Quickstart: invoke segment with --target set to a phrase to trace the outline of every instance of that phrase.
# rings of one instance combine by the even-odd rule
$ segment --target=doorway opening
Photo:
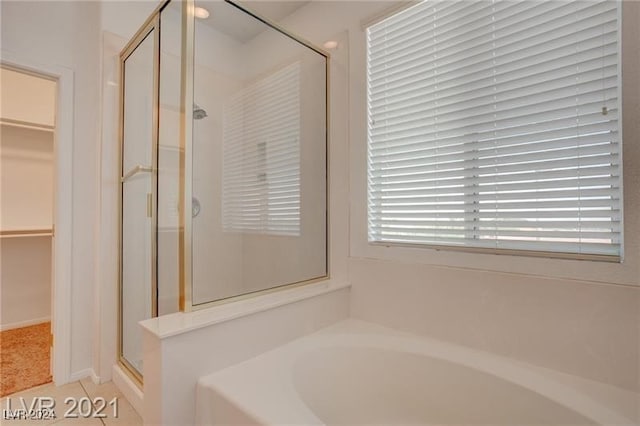
[[[0,397],[31,388],[52,381],[53,312],[54,254],[54,219],[56,163],[56,135],[57,81],[50,77],[8,66],[2,65],[0,69],[1,93],[0,124],[0,358]]]

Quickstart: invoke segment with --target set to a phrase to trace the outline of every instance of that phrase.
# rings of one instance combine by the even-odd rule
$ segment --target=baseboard
[[[52,321],[50,317],[43,317],[41,318],[33,319],[29,320],[16,322],[7,324],[0,324],[0,331],[5,331],[13,329],[25,327],[39,324]]]
[[[95,381],[100,379],[97,376],[92,368],[87,368],[76,372],[72,373],[69,378],[69,382],[75,382],[85,378],[90,377],[94,383],[100,383]]]
[[[91,369],[91,379],[94,384],[98,385],[102,383],[102,381],[101,377],[96,374],[95,371],[96,370]]]
[[[140,416],[143,417],[143,397],[144,395],[142,391],[122,369],[118,364],[114,364],[112,371],[112,381]]]

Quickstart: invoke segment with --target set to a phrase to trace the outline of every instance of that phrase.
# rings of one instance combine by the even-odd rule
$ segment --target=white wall
[[[71,366],[72,375],[84,374],[92,363],[91,344],[93,337],[92,320],[96,243],[95,234],[97,219],[99,167],[98,163],[99,85],[99,26],[100,4],[96,2],[80,2],[48,1],[44,2],[2,1],[1,25],[2,53],[7,52],[31,62],[67,68],[74,71],[73,154],[73,202],[72,208],[73,224],[72,246],[73,256],[71,287]]]
[[[106,31],[119,36],[123,39],[125,43],[130,40],[162,1],[160,0],[133,0],[124,2],[118,1],[104,1],[100,2],[100,27],[102,31]]]

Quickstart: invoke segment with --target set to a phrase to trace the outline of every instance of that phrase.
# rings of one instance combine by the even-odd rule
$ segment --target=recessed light
[[[333,40],[328,40],[330,41],[326,41],[323,45],[326,49],[334,49],[338,46],[338,42]]]
[[[195,7],[194,13],[196,18],[204,19],[208,18],[210,15],[209,11],[202,7]]]

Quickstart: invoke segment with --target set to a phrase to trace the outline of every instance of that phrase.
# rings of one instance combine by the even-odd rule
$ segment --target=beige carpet
[[[4,396],[39,385],[51,382],[52,378],[50,371],[50,322],[0,332],[0,397]]]

